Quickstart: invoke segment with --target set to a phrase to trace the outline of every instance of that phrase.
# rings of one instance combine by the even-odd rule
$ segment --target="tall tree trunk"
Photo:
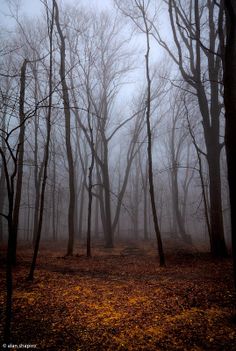
[[[234,274],[235,289],[236,287],[236,163],[236,92],[236,7],[235,0],[224,0],[226,16],[226,28],[227,32],[226,37],[225,58],[224,73],[224,92],[225,114],[225,139],[228,173],[229,193],[230,197],[231,217],[232,252],[233,256]]]
[[[8,344],[11,340],[11,331],[12,309],[12,298],[13,288],[12,269],[14,253],[13,228],[14,191],[14,181],[17,174],[17,168],[18,164],[17,159],[12,153],[12,159],[14,163],[14,167],[11,176],[7,167],[7,161],[3,150],[0,146],[0,152],[2,159],[7,188],[8,202],[8,214],[3,216],[7,219],[8,227],[8,244],[7,248],[6,271],[6,307],[5,314],[4,337],[4,342]]]
[[[102,168],[103,177],[104,191],[104,199],[105,219],[105,246],[108,248],[113,248],[114,245],[113,240],[112,220],[111,219],[111,208],[110,189],[110,182],[107,158],[104,162],[104,166]]]
[[[211,251],[213,255],[224,258],[227,254],[227,249],[225,243],[222,210],[221,188],[220,171],[220,156],[221,146],[219,141],[221,104],[220,99],[219,82],[221,73],[220,54],[220,46],[218,42],[218,35],[215,24],[215,10],[218,5],[213,1],[207,1],[205,9],[208,11],[208,17],[205,24],[209,25],[207,30],[209,50],[203,49],[201,40],[202,38],[201,32],[203,24],[201,12],[202,10],[198,0],[189,3],[189,13],[192,17],[187,18],[186,31],[182,31],[181,19],[185,16],[182,8],[177,0],[169,0],[169,14],[174,41],[177,49],[177,58],[168,48],[169,52],[174,60],[178,65],[183,79],[196,91],[200,111],[202,118],[202,123],[204,135],[209,173],[210,191],[210,213],[211,235],[212,242]],[[205,72],[208,72],[209,85],[205,86]],[[207,63],[207,70],[203,71],[203,63]],[[186,49],[188,53],[188,62],[185,60],[186,54]],[[193,32],[195,36],[188,35]],[[205,56],[203,61],[203,50]]]
[[[44,204],[46,184],[47,180],[47,176],[49,156],[49,148],[51,133],[51,123],[52,101],[52,96],[53,92],[52,85],[52,76],[53,66],[52,68],[53,62],[52,63],[53,55],[53,40],[52,35],[53,37],[54,14],[54,6],[53,4],[51,22],[49,28],[50,61],[49,74],[48,82],[49,84],[48,112],[47,119],[47,130],[46,141],[44,149],[43,172],[42,187],[41,191],[40,204],[39,215],[39,219],[37,227],[37,234],[35,242],[33,257],[28,278],[29,280],[33,280],[36,263],[39,247],[41,236],[42,226],[43,220]],[[49,17],[48,20],[49,22]]]
[[[88,212],[87,217],[88,215],[87,226],[87,257],[91,257],[91,228],[92,208],[92,201],[93,197],[92,193],[93,183],[93,173],[95,157],[93,149],[93,146],[91,149],[91,163],[89,168],[88,183]],[[88,110],[88,121],[90,136],[91,140],[91,144],[92,146],[94,145],[93,136],[93,131],[90,119],[89,112]]]
[[[29,241],[30,231],[30,221],[31,213],[30,196],[30,188],[31,172],[31,168],[29,171],[29,175],[27,183],[27,203],[28,207],[27,222],[27,226],[25,240]]]
[[[52,222],[53,240],[55,241],[57,240],[56,223],[56,156],[55,143],[53,143],[53,157],[52,155],[53,161],[53,177],[52,194]]]
[[[0,198],[0,213],[3,213],[4,204],[5,200],[5,180],[4,171],[3,167],[1,167],[0,182],[0,191],[1,195]],[[3,236],[4,226],[4,222],[3,224],[4,219],[1,215],[0,218],[0,242],[4,241],[3,240],[4,234]]]
[[[62,92],[64,109],[65,121],[66,145],[68,163],[69,173],[69,199],[68,220],[68,224],[69,236],[67,250],[67,255],[73,255],[74,243],[74,233],[75,229],[74,226],[75,204],[75,177],[73,157],[72,149],[71,144],[71,119],[69,98],[69,94],[66,79],[65,60],[66,56],[65,47],[65,38],[62,32],[59,20],[59,12],[57,2],[53,0],[53,3],[55,7],[55,21],[60,39],[60,75],[62,87]]]
[[[81,186],[80,199],[79,217],[78,230],[78,238],[80,239],[82,238],[83,228],[83,222],[84,204],[84,200],[85,186],[86,182],[85,179],[85,175],[83,175],[83,179],[84,178]]]
[[[197,144],[195,136],[190,124],[189,116],[187,106],[185,105],[186,110],[186,114],[188,126],[188,129],[190,133],[195,150],[196,150],[198,163],[199,167],[199,171],[198,169],[201,185],[202,193],[204,207],[205,221],[206,219],[207,228],[210,242],[210,246],[212,249],[213,245],[212,240],[212,236],[210,220],[208,212],[208,207],[207,193],[205,188],[205,184],[204,180],[202,163],[201,152],[201,151]]]
[[[4,206],[6,193],[6,188],[5,190],[6,185],[6,181],[4,172],[4,168],[3,164],[1,164],[0,179],[0,195],[1,193],[0,200],[0,213],[3,213]],[[4,155],[5,155],[5,149],[4,132],[6,128],[6,111],[4,111],[1,123],[1,130],[2,128],[1,135],[1,148]],[[4,225],[3,221],[5,220],[3,216],[0,216],[0,242],[3,241],[3,235]]]
[[[222,206],[221,197],[221,191],[220,168],[220,153],[213,147],[209,150],[208,155],[209,177],[210,194],[209,192],[210,198],[210,212],[211,234],[211,245],[212,243],[211,251],[214,256],[218,257],[222,257],[227,256],[227,250],[224,237],[223,220]]]
[[[150,52],[149,35],[149,31],[145,16],[144,17],[144,21],[146,32],[146,41],[147,49],[145,57],[146,65],[147,92],[146,109],[146,117],[147,135],[148,145],[147,149],[148,153],[148,166],[149,188],[150,196],[154,227],[157,241],[159,257],[160,266],[165,266],[165,260],[163,248],[161,235],[159,227],[156,208],[154,188],[153,179],[152,153],[152,137],[150,121],[151,111],[151,82],[149,70],[149,56]]]
[[[139,180],[140,182],[139,176],[138,167],[136,163],[135,172],[134,189],[134,236],[136,240],[138,240],[139,234],[139,204],[140,206],[139,199]]]
[[[97,239],[99,238],[99,201],[97,197],[95,199],[95,209],[94,224],[94,233]]]
[[[25,117],[24,109],[25,99],[25,90],[26,76],[27,60],[25,59],[23,63],[21,68],[20,83],[20,87],[19,110],[19,116],[20,128],[19,139],[18,144],[19,142],[18,168],[15,197],[13,213],[12,234],[13,255],[12,256],[13,264],[16,265],[16,259],[17,239],[18,229],[19,215],[21,198],[22,188],[23,169],[24,155],[24,147],[25,129],[25,125],[24,121]]]
[[[145,241],[148,240],[148,228],[147,211],[147,194],[148,182],[147,167],[145,162],[145,169],[144,173],[142,169],[141,156],[139,151],[139,166],[141,174],[142,183],[143,193],[143,208],[144,214],[143,221],[144,239]]]
[[[7,295],[6,304],[6,316],[4,330],[4,341],[7,345],[11,340],[11,330],[12,310],[12,299],[13,289],[12,268],[13,258],[12,254],[14,253],[14,242],[12,239],[14,235],[12,221],[12,219],[9,215],[8,220],[8,247],[7,252],[6,273],[6,291]],[[13,198],[10,205],[10,202],[9,205],[9,214],[14,211],[13,210]]]

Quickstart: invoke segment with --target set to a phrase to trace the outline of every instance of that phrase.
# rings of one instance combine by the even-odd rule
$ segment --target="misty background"
[[[158,222],[164,246],[172,242],[175,247],[189,247],[205,250],[214,249],[214,240],[230,244],[229,203],[224,142],[224,128],[222,86],[222,70],[216,54],[207,48],[212,44],[216,50],[220,40],[213,34],[218,8],[213,5],[205,6],[199,17],[204,30],[198,58],[197,42],[190,36],[197,32],[194,28],[178,26],[181,21],[186,25],[193,14],[193,10],[187,1],[185,10],[173,8],[175,23],[171,25],[166,4],[161,1],[132,1],[126,2],[98,1],[71,1],[59,2],[59,19],[65,42],[65,77],[60,76],[61,62],[61,39],[55,24],[52,35],[51,67],[50,61],[49,32],[52,10],[51,1],[1,1],[1,59],[0,63],[1,95],[1,146],[6,157],[8,170],[12,173],[14,162],[11,152],[16,155],[20,131],[19,111],[22,107],[25,120],[22,182],[19,213],[18,239],[32,242],[36,240],[45,161],[45,150],[49,101],[48,81],[51,69],[51,125],[42,228],[42,240],[70,240],[70,220],[71,189],[70,174],[73,165],[74,200],[73,215],[74,239],[79,241],[80,245],[85,243],[88,228],[89,204],[89,189],[92,193],[91,216],[91,227],[92,241],[112,246],[119,240],[152,240],[155,246],[155,231],[149,191],[146,119],[147,105],[146,52],[147,32],[150,40],[149,73],[151,79],[150,114],[152,141],[152,169]],[[1,159],[1,194],[0,213],[7,213],[9,205],[3,163]],[[68,139],[65,122],[65,113],[70,110],[69,128],[72,165],[68,162]],[[0,217],[0,241],[7,240],[7,221]],[[24,103],[19,100],[22,86],[22,66],[26,59]],[[62,81],[68,85],[69,106],[65,109]],[[177,32],[179,47],[173,39],[173,25]],[[141,21],[148,18],[148,33]],[[182,50],[181,67],[177,64],[180,56],[178,50]],[[137,4],[143,5],[145,17],[140,9]],[[215,123],[217,124],[215,134],[211,133]],[[196,70],[200,59],[201,71]],[[207,118],[211,126],[206,128]],[[215,43],[210,42],[214,36]]]

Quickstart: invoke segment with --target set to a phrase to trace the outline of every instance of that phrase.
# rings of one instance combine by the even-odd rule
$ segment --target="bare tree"
[[[0,147],[0,153],[2,161],[2,165],[4,170],[4,175],[6,183],[7,193],[7,202],[8,208],[7,213],[0,213],[1,216],[7,220],[8,228],[8,241],[7,250],[6,273],[6,288],[7,292],[6,311],[6,319],[4,333],[4,338],[6,342],[10,342],[11,332],[12,304],[12,294],[13,290],[12,283],[12,265],[14,261],[15,249],[15,233],[13,225],[14,203],[16,192],[16,187],[15,180],[17,175],[18,169],[18,161],[20,144],[18,142],[15,146],[14,137],[15,133],[20,129],[21,130],[22,125],[26,123],[26,121],[33,117],[37,110],[40,101],[33,110],[29,110],[24,114],[24,118],[21,119],[19,124],[18,124],[9,131],[1,129],[2,135],[4,148]],[[21,83],[24,76],[24,71],[25,70],[21,71],[20,79]],[[9,139],[13,139],[13,146],[11,140]]]
[[[191,244],[192,242],[191,237],[186,233],[186,229],[184,223],[184,214],[181,209],[179,190],[179,170],[181,166],[180,161],[181,155],[184,145],[186,148],[186,140],[187,136],[186,131],[178,123],[182,113],[182,108],[180,99],[178,99],[178,96],[175,96],[175,100],[172,106],[172,110],[171,112],[172,116],[172,120],[170,134],[170,146],[171,168],[171,181],[172,197],[172,201],[174,221],[179,229],[180,236],[186,243]],[[187,197],[187,189],[185,189],[186,193],[185,194]],[[177,138],[177,133],[179,134]],[[180,130],[180,133],[177,131]],[[188,165],[185,166],[188,168]]]
[[[12,226],[13,226],[12,247],[13,253],[12,251],[12,256],[13,264],[16,264],[16,259],[17,239],[18,229],[19,215],[21,199],[22,188],[23,168],[24,156],[25,122],[24,124],[25,116],[24,106],[25,104],[25,96],[26,80],[26,76],[27,60],[25,59],[21,67],[20,84],[19,110],[19,120],[20,128],[18,146],[19,144],[18,155],[18,164],[17,168],[18,170],[17,175],[16,188],[16,192],[14,201],[13,220]]]
[[[71,117],[70,108],[69,93],[67,84],[66,79],[66,55],[65,38],[62,31],[59,19],[59,11],[57,3],[55,0],[53,2],[55,9],[55,21],[57,29],[60,39],[60,75],[62,87],[62,93],[64,109],[65,121],[66,145],[67,157],[68,161],[69,173],[69,189],[70,195],[69,199],[68,220],[69,237],[67,249],[67,255],[73,255],[74,243],[74,235],[75,227],[74,223],[75,207],[75,177],[73,155],[71,143]]]
[[[42,186],[40,198],[40,203],[39,216],[37,228],[37,234],[35,242],[34,251],[28,278],[29,280],[33,280],[36,263],[39,247],[40,242],[43,219],[44,206],[45,192],[46,187],[48,170],[49,154],[49,148],[51,133],[51,122],[52,106],[53,84],[52,80],[53,78],[52,74],[53,64],[53,38],[54,16],[55,7],[53,3],[51,19],[49,19],[49,10],[46,5],[47,14],[48,28],[48,33],[50,45],[49,52],[50,52],[49,75],[48,80],[49,92],[48,97],[49,95],[48,102],[48,112],[46,120],[47,126],[47,130],[46,141],[44,150],[43,171],[42,182]]]
[[[122,78],[130,71],[130,63],[128,59],[128,54],[124,52],[126,42],[120,38],[118,21],[117,17],[113,23],[107,14],[102,14],[98,16],[94,15],[90,30],[87,30],[85,34],[81,33],[81,40],[83,40],[83,52],[86,59],[81,61],[78,69],[72,75],[71,89],[73,105],[73,111],[80,127],[83,131],[90,148],[94,154],[97,169],[98,183],[92,192],[99,198],[101,219],[104,230],[105,243],[107,247],[113,247],[114,234],[118,222],[122,201],[125,191],[132,162],[138,146],[135,142],[143,125],[138,112],[134,112],[131,116],[120,122],[115,128],[113,125],[117,116],[114,110],[115,99],[122,83]],[[119,193],[115,194],[112,190],[110,171],[110,146],[115,137],[126,124],[134,119],[138,119],[135,125],[134,134],[128,148],[124,175]],[[94,129],[94,146],[91,140],[87,126],[86,118],[88,98],[90,102],[90,115],[93,121]],[[73,60],[78,57],[77,42],[70,38],[70,49],[74,54]],[[113,217],[111,202],[113,197],[116,204]],[[78,83],[73,76],[79,76],[80,85],[80,89],[77,88]]]
[[[117,6],[121,9],[122,13],[130,18],[139,29],[145,34],[146,40],[146,48],[145,61],[147,89],[146,98],[146,121],[147,135],[148,145],[147,149],[148,159],[148,168],[149,188],[151,203],[153,219],[154,226],[158,247],[160,266],[165,266],[165,260],[160,229],[159,226],[156,208],[154,186],[153,178],[152,143],[152,135],[150,119],[151,117],[151,88],[150,65],[150,35],[152,27],[148,22],[147,13],[150,1],[145,2],[144,0],[134,0],[132,4],[134,8],[134,12],[128,12],[117,2]]]
[[[153,21],[149,20],[149,22],[152,26],[152,35],[157,41],[169,54],[172,59],[178,66],[183,79],[187,82],[194,95],[195,93],[197,99],[202,120],[202,124],[206,148],[206,157],[208,165],[210,189],[210,219],[212,238],[211,253],[218,257],[227,255],[227,250],[224,235],[222,208],[221,181],[220,170],[220,156],[224,143],[220,141],[220,118],[222,105],[220,84],[221,76],[221,45],[218,38],[215,20],[218,9],[216,2],[207,0],[204,5],[197,0],[188,2],[184,0],[168,0],[168,9],[172,33],[177,53],[171,50],[167,43],[162,39],[158,30]]]

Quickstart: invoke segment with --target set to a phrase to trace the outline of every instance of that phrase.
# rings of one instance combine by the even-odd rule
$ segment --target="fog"
[[[0,290],[0,315],[4,310],[4,318],[0,318],[0,344],[4,348],[78,351],[85,350],[235,350],[236,252],[235,229],[235,179],[236,141],[235,137],[236,65],[236,10],[233,1],[185,0],[63,0],[1,0],[0,19],[0,262],[0,279],[5,289]]]
[[[90,1],[88,8],[85,1],[75,2],[71,0],[60,3],[58,11],[59,23],[52,16],[52,4],[42,1],[2,2],[1,15],[2,20],[1,81],[1,220],[0,235],[1,241],[6,241],[8,236],[8,223],[5,217],[9,212],[9,197],[13,191],[12,215],[16,218],[17,241],[35,242],[39,231],[41,240],[70,241],[72,254],[75,243],[84,247],[89,234],[92,247],[97,243],[112,247],[121,240],[150,240],[156,248],[157,229],[153,216],[156,210],[158,231],[164,245],[197,250],[214,251],[212,240],[225,241],[230,248],[229,205],[225,151],[222,143],[224,139],[224,124],[221,85],[208,83],[213,76],[220,80],[222,72],[216,56],[203,48],[209,44],[210,28],[204,23],[204,47],[200,47],[200,63],[196,62],[197,43],[186,34],[174,22],[172,30],[165,3],[152,2],[144,4],[106,1]],[[150,191],[150,168],[152,173],[153,191],[153,203]],[[211,14],[206,10],[201,19],[203,23]],[[41,210],[42,214],[42,229],[38,230]],[[215,65],[213,74],[210,65],[215,59]],[[147,119],[150,125],[150,135],[147,134]],[[8,179],[12,181],[10,194],[8,187]],[[214,46],[219,45],[219,39],[215,38]],[[25,61],[25,73],[21,70]],[[198,63],[201,72],[197,75]],[[186,6],[185,11],[193,11]],[[65,71],[63,76],[62,67],[63,63]],[[149,49],[147,53],[147,38]]]

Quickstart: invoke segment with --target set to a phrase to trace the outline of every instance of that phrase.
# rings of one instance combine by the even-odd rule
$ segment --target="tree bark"
[[[225,114],[225,140],[228,172],[229,194],[230,198],[231,216],[232,253],[233,259],[235,289],[236,287],[236,163],[236,91],[236,5],[234,0],[226,0],[224,1],[226,17],[226,31],[227,29],[225,51],[224,80],[224,92]]]

